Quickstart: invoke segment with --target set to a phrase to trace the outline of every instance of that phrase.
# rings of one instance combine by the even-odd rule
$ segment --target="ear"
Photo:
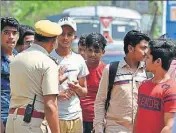
[[[102,53],[103,55],[105,52],[105,50],[103,50]]]
[[[128,51],[130,52],[134,52],[134,47],[130,45],[128,45]]]
[[[159,59],[155,60],[155,63],[158,65],[156,66],[161,66],[162,65],[162,61],[161,58],[157,58]]]
[[[74,40],[78,37],[75,35],[74,38]]]
[[[52,45],[53,43],[57,43],[57,38],[53,39],[51,41]]]

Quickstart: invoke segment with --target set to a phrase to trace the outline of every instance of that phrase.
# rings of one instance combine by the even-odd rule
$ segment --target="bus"
[[[107,44],[105,51],[105,53],[102,59],[105,63],[108,63],[114,61],[120,60],[122,59],[124,55],[123,44],[123,39],[126,33],[131,30],[134,29],[138,30],[140,29],[141,21],[141,15],[137,11],[129,9],[124,8],[120,8],[113,6],[87,6],[83,7],[77,7],[66,9],[60,14],[49,16],[46,18],[57,23],[59,19],[67,16],[72,18],[76,21],[77,25],[77,38],[72,45],[73,51],[77,52],[78,48],[78,44],[79,37],[83,34],[87,33],[96,32],[101,33],[106,39],[108,43]]]

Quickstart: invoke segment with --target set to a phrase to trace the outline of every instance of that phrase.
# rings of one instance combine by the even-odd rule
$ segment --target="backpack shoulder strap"
[[[109,68],[109,80],[108,89],[107,98],[105,104],[105,111],[106,113],[109,106],[109,102],[111,98],[111,92],[113,87],[114,81],[116,74],[119,62],[120,61],[115,61],[117,62],[111,62]]]

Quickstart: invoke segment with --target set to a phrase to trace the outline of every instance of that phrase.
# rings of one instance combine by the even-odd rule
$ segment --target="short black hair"
[[[23,32],[23,38],[27,35],[34,35],[35,33],[35,32],[34,28],[28,25],[20,25],[20,26],[23,30],[24,34]]]
[[[155,40],[151,40],[149,43],[149,45],[151,52],[152,57],[153,55],[153,61],[157,60],[159,57],[162,61],[162,68],[167,71],[168,71],[168,70],[173,59],[175,55],[174,56],[175,52],[174,54],[175,49],[175,45],[174,41],[169,39],[170,40],[166,39],[159,39]]]
[[[98,48],[102,48],[100,49],[104,50],[107,43],[107,42],[103,35],[99,33],[95,32],[88,34],[85,41],[86,45],[86,47],[93,47],[97,49]]]
[[[19,28],[19,38],[17,42],[17,45],[23,45],[24,43],[24,37],[28,35],[34,35],[35,33],[35,32],[34,28],[28,25],[20,25]]]
[[[48,37],[42,36],[36,33],[35,32],[34,39],[35,40],[36,40],[40,42],[47,42],[55,40],[57,37],[57,36],[52,37]]]
[[[128,32],[124,38],[124,51],[126,55],[129,51],[128,50],[128,45],[130,45],[134,47],[143,40],[150,41],[150,39],[147,34],[145,34],[140,31],[134,30],[132,30]]]
[[[78,42],[78,46],[81,45],[82,46],[86,46],[86,42],[85,41],[88,34],[82,34],[80,37],[79,41]]]
[[[175,43],[173,43],[174,47],[173,45],[174,49],[174,58],[176,58],[176,40],[172,40],[167,33],[162,35],[157,39],[163,40],[161,39],[165,40],[168,39],[166,40],[171,40]]]
[[[19,31],[19,24],[18,20],[12,17],[2,17],[1,20],[1,31],[5,28],[3,27],[9,26],[17,28],[17,31]]]

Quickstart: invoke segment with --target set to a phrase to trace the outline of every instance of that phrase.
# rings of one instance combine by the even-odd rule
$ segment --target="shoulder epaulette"
[[[60,61],[56,58],[50,55],[49,56],[58,66],[60,63]]]

